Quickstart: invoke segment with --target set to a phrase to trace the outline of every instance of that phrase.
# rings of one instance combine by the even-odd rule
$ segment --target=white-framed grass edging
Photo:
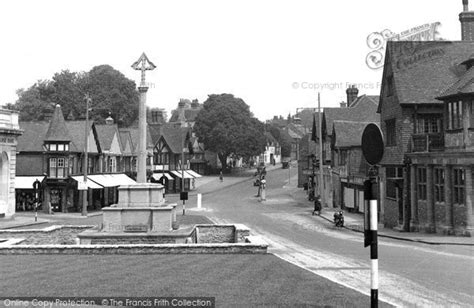
[[[250,230],[245,226],[240,224],[230,225],[204,225],[196,225],[191,229],[176,235],[176,239],[180,241],[185,239],[189,242],[159,243],[129,243],[115,244],[111,243],[97,244],[90,243],[80,244],[79,238],[76,245],[52,244],[47,244],[25,245],[21,244],[22,238],[12,238],[0,243],[0,255],[35,254],[124,254],[263,254],[267,253],[268,244],[263,241],[260,237],[254,236],[250,236]],[[36,232],[50,232],[64,228],[84,228],[89,229],[95,226],[75,226],[65,225],[63,226],[53,226],[43,229],[7,230],[2,230],[3,233],[13,233],[18,234]],[[140,234],[129,234],[130,237],[140,236]],[[170,237],[170,234],[162,234],[161,236]],[[234,230],[229,235],[229,229]],[[146,238],[146,233],[142,235]]]

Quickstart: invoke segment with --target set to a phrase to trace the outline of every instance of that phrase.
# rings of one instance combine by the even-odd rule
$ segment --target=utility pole
[[[320,182],[320,186],[321,206],[323,207],[325,203],[324,193],[323,176],[323,145],[322,138],[323,140],[322,131],[322,120],[320,102],[320,94],[318,91],[318,117],[319,121],[318,125],[319,131],[319,156]]]
[[[84,158],[84,171],[83,169],[84,176],[84,180],[83,178],[85,189],[83,192],[83,198],[82,211],[81,215],[83,216],[87,216],[88,194],[87,180],[88,172],[88,136],[89,128],[88,130],[89,124],[89,105],[91,100],[88,93],[87,95],[86,93],[84,100],[85,100],[86,108],[86,112],[85,133]]]
[[[181,138],[183,139],[182,146],[182,153],[181,170],[182,174],[181,181],[181,195],[180,193],[183,203],[183,217],[185,214],[185,205],[184,188],[184,182],[185,184],[184,175],[184,154],[185,138]]]

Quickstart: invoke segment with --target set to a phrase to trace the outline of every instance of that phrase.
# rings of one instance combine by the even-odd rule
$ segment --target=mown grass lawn
[[[284,261],[271,254],[263,255],[215,255],[211,254],[197,255],[46,255],[0,256],[0,289],[3,296],[95,296],[99,297],[122,296],[208,296],[216,298],[216,307],[240,306],[249,307],[262,305],[291,307],[305,305],[320,305],[352,307],[366,307],[370,305],[369,297],[341,286]]]

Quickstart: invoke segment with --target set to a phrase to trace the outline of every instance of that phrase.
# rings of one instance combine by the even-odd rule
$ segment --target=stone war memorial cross
[[[146,78],[145,74],[147,70],[152,70],[156,68],[156,67],[148,58],[145,53],[143,53],[138,60],[131,65],[133,69],[141,71],[141,82],[138,88],[140,94],[139,103],[139,135],[137,173],[137,183],[146,183],[146,116],[146,95],[148,88],[145,77]]]

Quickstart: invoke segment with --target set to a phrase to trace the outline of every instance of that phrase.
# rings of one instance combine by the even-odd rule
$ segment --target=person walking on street
[[[222,181],[223,183],[223,174],[221,169],[219,177],[221,183]]]
[[[321,198],[319,194],[314,200],[314,210],[312,214],[313,215],[317,214],[318,215],[322,214],[321,213]]]

